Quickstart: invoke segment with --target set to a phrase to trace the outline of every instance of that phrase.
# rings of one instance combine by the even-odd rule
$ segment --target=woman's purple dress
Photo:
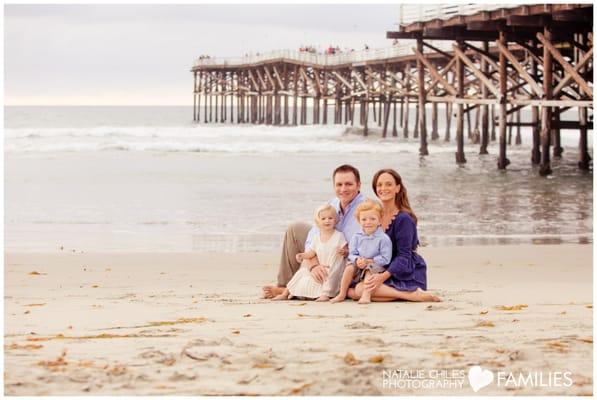
[[[416,225],[410,214],[400,210],[385,232],[390,238],[392,242],[392,259],[386,270],[393,275],[383,283],[400,291],[407,291],[411,292],[419,288],[425,291],[427,287],[426,270],[426,264],[424,260],[416,251],[419,242]]]

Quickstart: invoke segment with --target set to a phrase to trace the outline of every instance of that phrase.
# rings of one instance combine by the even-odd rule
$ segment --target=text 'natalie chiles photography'
[[[4,216],[4,394],[11,396],[140,396],[144,395],[291,396],[591,396],[593,390],[593,4],[502,4],[10,4],[4,4]]]

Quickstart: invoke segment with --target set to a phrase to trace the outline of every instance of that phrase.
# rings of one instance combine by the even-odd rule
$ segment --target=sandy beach
[[[6,253],[5,258],[5,395],[159,395],[261,394],[266,395],[334,395],[475,394],[464,375],[462,387],[384,387],[383,371],[410,370],[467,371],[475,364],[494,372],[495,380],[476,394],[528,394],[592,395],[592,245],[521,245],[517,246],[433,247],[420,249],[429,266],[429,289],[442,296],[445,302],[432,304],[398,303],[359,305],[351,301],[335,305],[301,301],[271,302],[260,298],[260,286],[274,279],[279,255],[275,252],[227,253],[88,253],[66,248],[54,253]],[[514,374],[568,372],[573,382],[571,387],[498,385],[498,371]]]

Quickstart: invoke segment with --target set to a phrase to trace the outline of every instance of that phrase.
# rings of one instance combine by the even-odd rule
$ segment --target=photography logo
[[[477,365],[478,366],[471,367],[468,372],[468,377],[469,383],[474,392],[476,392],[492,383],[494,379],[494,375],[492,371],[484,369]]]

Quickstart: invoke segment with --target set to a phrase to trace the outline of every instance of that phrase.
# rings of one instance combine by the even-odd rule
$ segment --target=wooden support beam
[[[551,174],[550,159],[550,150],[549,152],[551,131],[552,109],[548,106],[543,106],[541,114],[541,150],[540,175],[545,176]],[[545,97],[546,100],[551,100],[553,95],[552,86],[552,73],[553,69],[552,60],[552,54],[549,49],[550,48],[544,44],[546,43],[551,40],[551,32],[549,28],[545,26],[544,31],[544,35],[538,36],[538,38],[544,45],[543,48],[543,81]]]
[[[364,83],[357,71],[353,69],[352,71],[351,69],[351,77],[353,77],[359,84],[365,90],[369,90],[369,88],[365,82]]]
[[[440,74],[442,77],[446,75],[452,69],[453,65],[455,65],[457,57],[455,57],[441,70]],[[429,93],[436,85],[439,81],[438,79],[434,79],[428,87],[427,92],[425,93]]]
[[[456,89],[451,85],[449,83],[424,56],[422,53],[415,48],[412,48],[416,56],[417,60],[421,62],[429,71],[432,77],[439,83],[452,95],[457,95]]]
[[[457,104],[456,127],[456,132],[457,150],[455,154],[457,163],[466,163],[466,160],[464,152],[464,119],[463,106],[462,102]],[[464,76],[464,69],[463,60],[459,57],[457,57],[456,66],[456,77],[458,92],[458,97],[463,98],[465,89]],[[454,48],[463,49],[463,41],[459,41],[455,44]]]
[[[418,100],[419,108],[419,113],[418,124],[421,136],[420,141],[420,145],[419,154],[424,156],[429,154],[427,146],[426,116],[425,109],[425,99],[426,93],[425,95],[424,79],[425,81],[423,65],[422,60],[418,59],[417,60],[418,88],[419,102]],[[417,43],[417,49],[419,53],[423,53],[423,47],[422,40],[418,38]]]
[[[259,80],[262,85],[262,89],[265,90],[269,89],[268,88],[267,85],[262,76],[259,70],[259,68],[258,67],[255,71],[257,74]]]
[[[264,70],[269,82],[271,83],[271,87],[275,90],[276,89],[276,85],[274,80],[267,66],[268,65],[263,65]],[[278,88],[278,89],[282,89],[282,88],[281,84]]]
[[[579,61],[574,67],[575,72],[581,71],[588,62],[588,61],[592,60],[593,52],[593,46],[583,56]],[[573,78],[571,74],[567,74],[558,84],[555,88],[553,93],[554,97],[558,96],[564,87],[566,87]]]
[[[443,55],[446,58],[450,60],[453,59],[453,55],[442,50],[434,46],[427,42],[423,42],[423,44],[424,46],[429,48],[436,53],[439,54]]]
[[[510,63],[518,73],[521,78],[526,81],[533,90],[539,97],[543,97],[543,91],[539,85],[535,81],[526,71],[525,69],[508,49],[507,47],[503,45],[500,41],[496,41],[496,44],[500,52],[507,58]]]
[[[500,98],[500,92],[486,76],[482,72],[478,71],[474,63],[465,55],[463,51],[459,49],[457,45],[453,46],[456,55],[468,66],[471,71],[482,83],[486,85],[489,90],[493,93],[496,98]]]
[[[499,59],[499,79],[500,93],[497,97],[500,99],[499,110],[499,146],[498,169],[505,169],[509,163],[509,161],[506,156],[506,147],[507,143],[506,140],[507,128],[506,124],[507,110],[507,60],[504,54],[500,52]],[[502,45],[506,46],[506,38],[504,32],[500,31],[499,39]]]
[[[352,85],[343,77],[335,71],[331,71],[334,76],[343,84],[347,87],[347,88],[352,89]],[[365,88],[366,90],[366,87]]]
[[[273,65],[272,67],[278,83],[279,89],[286,89],[285,85],[283,83],[279,73],[276,67],[276,65]]]
[[[317,87],[317,91],[320,96],[324,91],[319,77],[319,71],[318,71],[315,69],[313,69],[313,73]]]
[[[563,57],[559,51],[551,44],[551,40],[540,33],[537,33],[537,37],[544,47],[550,54],[564,69],[566,73],[572,77],[572,78],[587,95],[592,98],[593,94],[592,90],[587,83],[578,73]],[[545,53],[544,58],[545,60]]]

